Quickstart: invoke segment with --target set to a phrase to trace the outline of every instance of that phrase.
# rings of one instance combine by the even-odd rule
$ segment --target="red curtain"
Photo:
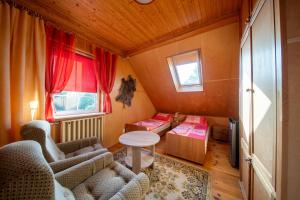
[[[110,113],[112,112],[112,107],[111,102],[110,93],[112,90],[115,80],[116,71],[116,67],[117,55],[111,53],[101,48],[96,48],[94,54],[95,52],[96,61],[94,66],[95,66],[96,75],[99,87],[104,94],[105,95],[103,105],[103,112]]]
[[[77,54],[75,54],[74,63],[73,69],[69,79],[63,91],[89,92],[92,93],[97,93],[97,82],[96,75],[94,69],[94,59],[92,59],[88,57]]]
[[[67,83],[71,74],[74,62],[74,35],[66,33],[55,28],[47,24],[45,28],[46,30],[46,65],[45,84],[46,92],[45,113],[45,117],[48,121],[52,122],[54,121],[53,112],[53,94],[59,93],[63,90]]]

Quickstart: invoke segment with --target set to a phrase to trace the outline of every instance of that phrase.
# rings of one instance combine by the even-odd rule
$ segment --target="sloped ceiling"
[[[37,12],[42,15],[44,19],[51,21],[61,27],[84,36],[98,45],[105,47],[121,54],[133,54],[134,52],[166,40],[183,34],[217,21],[234,15],[238,15],[241,0],[154,0],[153,3],[146,5],[141,5],[132,0],[36,0],[15,0],[19,3]]]
[[[239,41],[239,24],[236,22],[192,37],[156,48],[131,57],[130,56],[129,60],[145,89],[151,100],[158,111],[169,112],[180,112],[194,114],[199,114],[213,116],[238,117],[238,95],[239,73],[238,69]],[[204,92],[191,92],[177,93],[173,83],[166,57],[194,49],[200,49],[202,60],[204,87]]]

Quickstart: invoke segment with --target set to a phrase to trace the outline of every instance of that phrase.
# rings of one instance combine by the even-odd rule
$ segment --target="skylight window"
[[[190,92],[203,91],[202,78],[201,62],[200,57],[200,53],[197,49],[192,51],[168,57],[167,59],[170,69],[174,84],[177,92]]]

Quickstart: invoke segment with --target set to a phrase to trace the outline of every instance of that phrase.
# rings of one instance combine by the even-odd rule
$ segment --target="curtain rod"
[[[1,0],[1,3],[5,3],[5,2],[14,7],[21,10],[25,11],[30,15],[34,17],[37,17],[43,20],[44,20],[44,17],[40,14],[37,12],[33,10],[28,8],[21,4],[16,2],[15,0]]]

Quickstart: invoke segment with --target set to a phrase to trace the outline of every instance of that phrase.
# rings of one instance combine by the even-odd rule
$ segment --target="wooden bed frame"
[[[201,140],[189,137],[183,136],[176,134],[174,134],[167,132],[166,137],[166,150],[167,154],[168,154],[181,158],[201,164],[205,163],[204,162],[207,149],[207,145],[210,131],[210,126],[207,130],[206,136],[205,140]]]

